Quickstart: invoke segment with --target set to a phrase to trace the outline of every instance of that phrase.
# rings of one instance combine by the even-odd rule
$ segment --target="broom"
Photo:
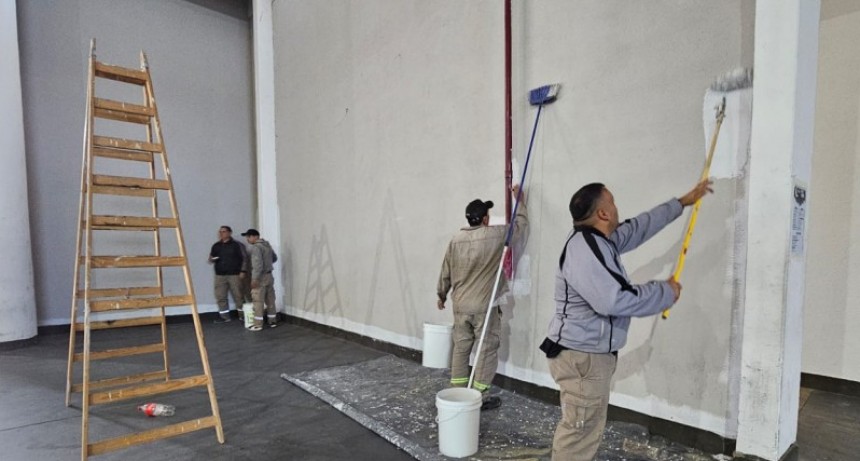
[[[512,221],[509,225],[502,254],[488,306],[474,362],[468,383],[467,388],[472,388],[476,371],[479,361],[483,344],[492,312],[506,258],[509,252],[517,210],[521,200],[525,181],[536,132],[543,106],[555,102],[561,84],[550,84],[529,91],[529,104],[538,107],[528,148],[527,155],[521,178],[520,185],[512,214]]]

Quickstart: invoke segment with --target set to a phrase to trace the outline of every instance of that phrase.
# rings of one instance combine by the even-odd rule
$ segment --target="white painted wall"
[[[413,348],[421,348],[422,322],[450,322],[450,313],[435,310],[435,286],[445,246],[463,222],[464,205],[476,196],[503,204],[504,99],[502,2],[340,1],[324,2],[280,1],[273,4],[275,49],[277,162],[288,313]],[[538,347],[553,309],[552,288],[556,260],[571,222],[566,208],[571,194],[586,182],[603,181],[613,190],[622,215],[631,215],[686,191],[697,180],[703,161],[702,101],[705,89],[717,75],[741,65],[752,65],[752,4],[748,2],[651,2],[644,4],[582,0],[519,3],[514,13],[515,155],[522,164],[535,112],[524,103],[529,88],[555,82],[564,84],[560,99],[544,112],[528,181],[531,232],[518,268],[518,284],[523,290],[503,316],[502,374],[554,387]],[[727,178],[716,183],[716,194],[705,203],[685,269],[683,297],[669,321],[636,320],[613,387],[612,403],[731,437],[736,436],[737,392],[729,384],[738,372],[737,317],[740,306],[735,228],[743,226],[744,180]],[[680,219],[646,246],[624,259],[635,281],[668,277],[681,244],[684,219]]]
[[[855,2],[822,1],[822,20],[820,26],[818,97],[816,113],[815,143],[810,194],[810,218],[804,324],[803,372],[860,382],[860,363],[856,359],[856,351],[860,349],[860,284],[860,206],[860,182],[856,179],[860,168],[860,144],[857,139],[860,128],[860,56],[856,44],[860,38],[860,6]]]
[[[4,255],[5,268],[0,275],[0,290],[4,294],[0,300],[0,343],[31,338],[36,335],[36,309],[33,279],[33,267],[30,246],[30,227],[28,210],[26,165],[22,102],[15,0],[0,0],[0,49],[5,50],[0,55],[0,107],[4,108],[3,122],[0,126],[0,158],[4,164],[0,171],[0,182],[3,186],[3,193],[0,197],[0,227],[14,240],[14,244],[8,245]]]
[[[102,61],[130,67],[139,67],[138,54],[142,48],[148,55],[195,287],[201,311],[215,310],[211,268],[206,262],[210,245],[217,240],[216,230],[224,223],[238,231],[254,223],[256,200],[250,22],[181,0],[142,2],[130,0],[74,0],[59,2],[19,1],[18,16],[33,246],[39,325],[68,324],[80,180],[81,144],[85,112],[87,59],[90,38],[97,38],[97,56]]]

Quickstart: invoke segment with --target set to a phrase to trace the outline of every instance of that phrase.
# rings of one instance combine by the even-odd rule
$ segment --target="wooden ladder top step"
[[[89,382],[89,391],[113,387],[168,378],[168,373],[164,370],[157,370],[159,371],[148,372],[99,380]],[[77,383],[72,385],[71,392],[76,393],[82,392],[83,388],[83,383]]]
[[[95,76],[107,79],[128,83],[140,85],[145,85],[148,80],[148,76],[147,72],[137,69],[128,68],[107,64],[101,62],[95,61],[94,65]]]
[[[91,351],[89,357],[90,360],[100,360],[112,358],[123,357],[146,354],[159,352],[163,352],[165,349],[164,343],[155,343],[147,345],[127,347],[123,348],[110,349],[99,351]],[[83,360],[83,353],[75,353],[73,357],[74,361],[78,362]]]
[[[110,403],[125,400],[156,395],[205,386],[209,383],[208,377],[204,374],[185,378],[171,379],[163,382],[146,384],[130,387],[100,391],[91,392],[89,396],[89,403],[93,405]]]
[[[113,438],[87,445],[87,456],[94,456],[134,446],[184,434],[191,432],[214,427],[218,424],[217,419],[213,416],[210,416],[183,422],[167,426]]]
[[[146,298],[137,298],[117,300],[92,301],[89,303],[91,312],[104,312],[121,310],[144,309],[163,307],[193,305],[194,299],[192,295],[178,295],[176,296],[170,296]]]
[[[153,230],[156,228],[176,228],[178,224],[176,218],[141,217],[133,216],[93,215],[91,221],[91,225],[93,229],[100,230]]]
[[[161,153],[163,152],[163,147],[161,144],[151,143],[143,141],[104,136],[93,136],[93,146],[137,151],[141,151]]]

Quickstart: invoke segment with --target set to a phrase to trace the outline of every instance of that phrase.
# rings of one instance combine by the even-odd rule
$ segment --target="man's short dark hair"
[[[232,228],[230,226],[224,225],[219,227],[221,228],[219,229],[223,229],[231,233],[232,233]]]
[[[571,198],[569,206],[569,210],[574,222],[580,222],[589,218],[594,212],[605,188],[604,184],[600,183],[590,183],[579,189]]]

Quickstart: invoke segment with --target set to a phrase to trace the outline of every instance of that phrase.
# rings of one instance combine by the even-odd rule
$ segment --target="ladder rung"
[[[124,348],[110,349],[99,351],[90,351],[90,360],[101,360],[111,358],[139,355],[164,351],[164,344],[160,343],[148,344],[150,345],[128,347]],[[79,353],[75,353],[73,357],[75,362],[79,362],[83,360],[83,352]]]
[[[214,416],[206,417],[149,430],[109,439],[87,445],[87,456],[94,456],[137,445],[151,442],[199,430],[215,427],[217,422]]]
[[[93,136],[93,147],[105,147],[140,151],[157,152],[162,152],[163,150],[162,145],[143,141],[125,139],[112,137],[100,136]]]
[[[180,306],[191,305],[193,302],[193,296],[189,295],[180,295],[176,296],[170,296],[150,298],[139,298],[119,300],[97,301],[90,302],[90,308],[91,312],[101,312],[132,309],[143,309],[172,306]]]
[[[153,152],[145,152],[131,151],[109,148],[93,148],[93,155],[98,157],[111,158],[125,160],[147,162],[151,163],[153,160]]]
[[[158,370],[160,371],[149,372],[94,381],[90,381],[89,386],[90,390],[102,389],[103,388],[150,381],[154,380],[167,378],[168,374],[166,370]],[[83,383],[77,383],[72,385],[71,392],[77,393],[83,390]]]
[[[151,198],[155,196],[155,191],[151,189],[146,189],[123,187],[94,185],[91,191],[95,194],[128,196],[143,197]]]
[[[106,99],[102,98],[94,98],[94,105],[96,109],[103,109],[113,111],[145,116],[153,116],[155,113],[153,108],[141,105]]]
[[[92,216],[91,225],[94,229],[111,229],[138,228],[145,228],[148,230],[155,227],[162,228],[173,228],[177,227],[177,220],[173,218],[142,217],[134,216],[122,216],[97,215]]]
[[[140,85],[145,85],[147,81],[147,73],[140,70],[111,65],[95,61],[95,76],[118,81]]]
[[[150,317],[143,317],[131,319],[123,319],[100,321],[90,321],[90,330],[98,330],[142,326],[161,325],[163,317],[159,316],[152,316]],[[75,325],[75,331],[84,331],[85,327],[84,323],[78,321]]]
[[[133,188],[170,190],[170,182],[167,180],[161,180],[141,178],[101,175],[93,175],[92,179],[94,185],[103,186],[126,187]]]
[[[109,268],[158,267],[168,267],[183,266],[186,262],[186,258],[179,256],[93,256],[91,259],[91,267],[96,269]],[[80,256],[80,262],[82,266],[86,263],[85,256]]]
[[[159,295],[161,294],[161,288],[157,286],[147,286],[145,287],[127,287],[109,288],[91,289],[87,292],[84,290],[78,290],[76,294],[78,299],[83,299],[86,295],[90,300],[99,298],[122,297],[138,296]]]
[[[91,392],[89,398],[89,403],[93,405],[103,404],[136,398],[156,395],[188,389],[208,385],[208,379],[205,374],[185,378],[173,379],[163,382],[103,391]]]
[[[150,118],[146,116],[110,110],[95,108],[94,111],[94,116],[98,118],[114,120],[124,122],[146,125],[150,123]]]

